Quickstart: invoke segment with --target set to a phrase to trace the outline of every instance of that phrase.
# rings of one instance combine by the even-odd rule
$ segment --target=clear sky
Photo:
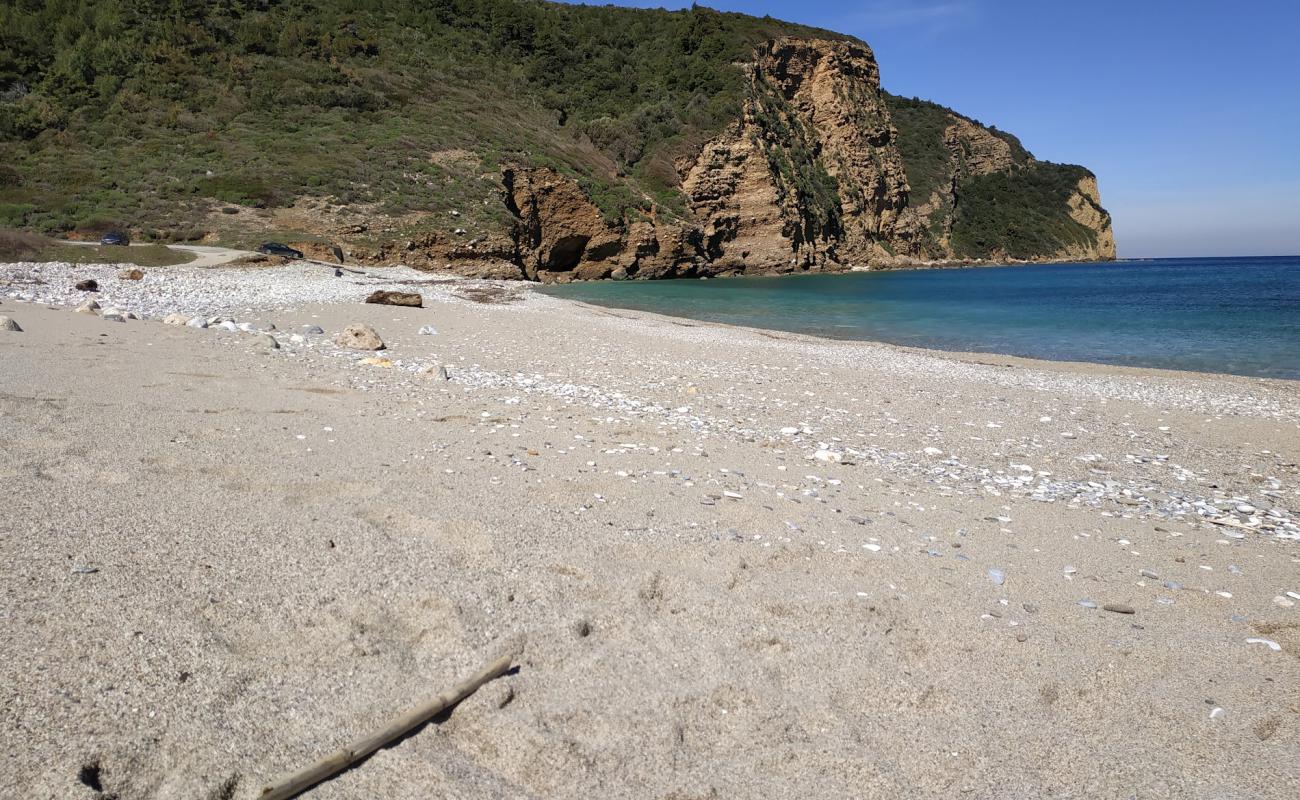
[[[1086,165],[1097,174],[1104,204],[1112,214],[1120,257],[1300,254],[1300,0],[1096,0],[1066,3],[1055,0],[798,0],[712,0],[701,5],[804,23],[858,36],[872,46],[880,63],[883,86],[893,93],[930,99],[1017,135],[1038,158]],[[620,5],[679,8],[690,3],[631,1]]]

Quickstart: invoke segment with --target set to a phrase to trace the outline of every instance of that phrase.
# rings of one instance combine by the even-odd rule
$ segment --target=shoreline
[[[747,331],[759,336],[786,337],[811,343],[867,345],[992,367],[1011,366],[1048,370],[1058,367],[1065,371],[1093,374],[1098,372],[1130,377],[1192,378],[1202,380],[1241,381],[1284,389],[1299,379],[1115,364],[1105,362],[1057,360],[990,351],[950,350],[909,345],[875,339],[840,338],[775,328],[748,326],[597,303],[550,293],[546,284],[524,281],[467,278],[450,271],[430,271],[398,266],[367,266],[371,272],[365,277],[377,288],[400,289],[405,286],[459,285],[515,293],[578,306],[599,314],[632,315],[636,318],[653,318],[670,325],[681,325],[684,319],[694,325]],[[48,268],[66,278],[74,274],[98,277],[131,288],[114,277],[121,268],[135,266],[127,262],[116,264],[68,264],[60,262],[19,262],[0,265],[0,281],[4,280],[6,272],[20,272]],[[155,269],[162,272],[184,269],[211,271],[231,270],[244,275],[263,275],[277,271],[318,277],[321,265],[289,263],[279,266],[214,264],[184,264]],[[52,292],[26,293],[37,301],[47,300],[72,306],[75,299],[100,296],[72,291],[68,279],[65,286]],[[122,304],[124,310],[149,313],[149,309],[127,302]],[[215,307],[203,309],[212,313],[229,313],[240,309]],[[792,275],[726,276],[778,278]],[[1007,359],[1011,364],[993,364],[989,359]],[[273,306],[258,303],[259,308],[250,310],[271,310]],[[155,307],[155,316],[161,317],[167,312]],[[4,293],[5,284],[0,282],[0,297],[14,292]],[[830,273],[797,273],[798,277]]]
[[[958,361],[992,367],[1013,367],[1044,370],[1057,369],[1082,373],[1101,373],[1140,378],[1145,377],[1185,378],[1203,380],[1238,380],[1252,383],[1281,384],[1274,388],[1285,389],[1291,384],[1300,383],[1300,378],[1282,378],[1223,372],[1212,372],[1156,367],[1135,366],[1091,361],[1057,360],[990,351],[949,350],[908,345],[875,339],[838,338],[775,328],[763,328],[668,314],[619,306],[610,306],[540,292],[543,296],[567,303],[607,312],[612,310],[648,318],[659,318],[674,325],[676,320],[688,320],[694,324],[747,331],[764,336],[778,334],[815,343],[835,344],[839,343],[872,345],[939,358],[951,358]],[[1010,363],[1001,364],[991,363],[988,359],[1007,359]]]
[[[1105,362],[1056,360],[996,352],[952,350],[907,345],[875,339],[837,338],[775,328],[766,328],[714,321],[618,306],[611,306],[539,292],[542,296],[599,312],[613,311],[633,315],[635,319],[656,319],[666,324],[680,324],[678,320],[687,320],[696,325],[743,331],[762,336],[780,335],[794,341],[804,341],[810,344],[857,344],[875,346],[912,354],[990,367],[1005,367],[1120,376],[1138,378],[1188,379],[1210,381],[1238,381],[1268,385],[1279,384],[1273,388],[1285,390],[1300,379],[1266,377],[1223,372],[1211,372],[1113,364]],[[1010,363],[992,363],[989,359],[1007,359]]]

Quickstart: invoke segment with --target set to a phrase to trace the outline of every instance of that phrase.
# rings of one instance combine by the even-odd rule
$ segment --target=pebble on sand
[[[1133,607],[1123,604],[1108,603],[1102,606],[1103,610],[1114,613],[1130,615],[1135,614],[1135,610]]]
[[[99,303],[94,299],[90,299],[75,308],[75,312],[84,314],[97,315],[101,307]]]
[[[22,332],[22,329],[17,322],[6,315],[0,315],[0,330],[16,332]]]

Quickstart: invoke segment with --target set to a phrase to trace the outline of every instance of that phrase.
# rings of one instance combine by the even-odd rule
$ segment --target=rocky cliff
[[[339,244],[351,259],[524,279],[641,278],[886,267],[938,259],[1107,258],[1114,244],[1091,172],[1037,160],[1012,136],[938,105],[885,93],[871,49],[852,37],[773,19],[692,7],[673,11],[526,0],[389,1],[381,4],[336,0],[260,0],[255,3],[186,3],[184,27],[138,3],[70,0],[3,7],[7,38],[0,42],[0,225],[61,234],[117,228],[143,240],[205,241],[246,246],[283,239],[329,254]]]
[[[1085,170],[1036,161],[1014,138],[936,105],[892,97],[881,91],[877,64],[867,46],[843,40],[783,39],[761,45],[746,68],[748,93],[734,123],[675,165],[687,213],[670,222],[646,219],[611,225],[573,179],[550,168],[507,167],[503,173],[504,199],[515,219],[516,260],[524,278],[549,282],[575,279],[684,277],[901,266],[924,261],[960,259],[1111,259],[1115,253],[1109,215],[1101,206],[1095,178]],[[979,180],[998,175],[1001,188],[1057,182],[1063,169],[1069,186],[1035,193],[1028,213],[1051,220],[1047,242],[1040,237],[1026,246],[983,231],[991,223],[978,204],[999,202]],[[907,118],[901,131],[891,107]],[[993,220],[1014,229],[1016,220]]]

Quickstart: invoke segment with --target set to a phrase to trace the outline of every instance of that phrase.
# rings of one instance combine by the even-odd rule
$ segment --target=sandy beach
[[[474,670],[509,643],[523,641],[517,671],[485,686],[449,714],[305,795],[315,798],[1124,798],[1292,798],[1300,796],[1300,383],[941,353],[716,325],[562,301],[515,284],[465,280],[393,267],[337,277],[319,266],[151,268],[139,282],[118,279],[119,266],[0,265],[0,311],[23,329],[0,332],[0,759],[0,797],[235,800],[359,737]],[[387,344],[377,353],[340,348],[333,338],[350,323],[369,323]],[[362,304],[374,288],[422,292],[424,309]],[[169,312],[201,320],[206,329],[161,322]],[[117,323],[101,315],[113,308],[142,317]],[[72,288],[86,277],[100,282],[97,294]],[[72,310],[96,297],[100,314]]]

